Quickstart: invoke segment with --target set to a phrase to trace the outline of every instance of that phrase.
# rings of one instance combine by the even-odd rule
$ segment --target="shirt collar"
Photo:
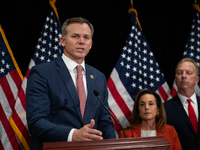
[[[186,103],[187,103],[187,99],[191,99],[191,103],[192,102],[196,104],[197,102],[196,97],[196,93],[195,93],[190,97],[189,98],[179,93],[177,93],[178,96],[183,104]]]
[[[77,65],[81,65],[83,68],[83,72],[85,75],[85,62],[84,60],[82,64],[78,64],[74,61],[68,57],[63,53],[62,56],[62,58],[67,67],[70,72],[74,72],[75,71],[76,73],[76,67]]]

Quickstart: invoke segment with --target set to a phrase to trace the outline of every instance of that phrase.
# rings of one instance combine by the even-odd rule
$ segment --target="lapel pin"
[[[92,75],[89,76],[91,77],[89,78],[94,79],[94,76]]]

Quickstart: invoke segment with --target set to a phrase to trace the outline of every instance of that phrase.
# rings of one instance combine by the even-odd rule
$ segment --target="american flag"
[[[19,68],[16,62],[11,49],[9,45],[4,32],[0,24],[0,149],[3,150],[19,150],[20,148],[20,143],[11,126],[12,122],[9,121],[12,114],[15,110],[14,109],[16,102],[17,95],[23,79],[23,77]]]
[[[191,58],[195,60],[200,67],[200,16],[199,18],[200,9],[198,4],[195,4],[193,5],[195,9],[195,14],[192,25],[191,30],[187,43],[185,47],[185,50],[183,54],[183,58]],[[170,95],[172,97],[174,97],[176,95],[177,91],[177,87],[174,81],[173,86],[171,90]],[[200,82],[195,86],[195,90],[196,94],[200,96]]]
[[[158,63],[156,61],[148,43],[145,38],[141,29],[139,22],[137,18],[137,12],[133,8],[131,22],[132,20],[132,27],[129,35],[125,45],[121,53],[120,57],[109,78],[107,82],[108,89],[109,93],[108,102],[112,113],[119,121],[123,127],[127,127],[130,123],[131,119],[131,114],[133,107],[135,98],[139,90],[147,88],[156,91],[162,98],[163,102],[167,100],[170,90],[167,84],[161,71],[160,71]],[[120,127],[114,122],[115,129],[117,133],[120,131]]]
[[[41,33],[41,37],[39,39],[33,56],[31,60],[30,61],[29,66],[28,68],[20,89],[15,107],[15,112],[17,112],[12,115],[13,120],[16,124],[16,133],[18,129],[22,134],[25,134],[27,138],[21,139],[22,142],[25,149],[29,149],[29,139],[27,133],[27,124],[26,117],[25,100],[27,81],[30,69],[34,66],[38,64],[46,62],[50,62],[52,60],[57,58],[57,57],[62,55],[63,51],[63,49],[59,42],[59,38],[61,35],[61,25],[59,21],[58,16],[57,10],[55,6],[55,1],[48,0],[51,6],[49,15],[48,15],[44,24],[43,29]],[[18,119],[17,116],[21,116]]]

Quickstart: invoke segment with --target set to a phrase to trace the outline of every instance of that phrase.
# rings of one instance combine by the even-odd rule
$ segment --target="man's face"
[[[82,24],[78,23],[73,23],[69,25],[68,25],[66,29],[67,30],[67,34],[64,38],[62,37],[60,38],[60,42],[61,44],[64,48],[64,54],[71,59],[79,64],[80,64],[84,61],[85,57],[89,52],[92,46],[92,43],[91,30],[87,24],[86,23]]]
[[[194,91],[194,88],[197,83],[198,83],[199,79],[199,78],[196,73],[196,69],[193,63],[191,62],[182,62],[182,63],[178,65],[176,72],[175,79],[177,86],[180,92],[181,91],[188,91],[186,90]]]

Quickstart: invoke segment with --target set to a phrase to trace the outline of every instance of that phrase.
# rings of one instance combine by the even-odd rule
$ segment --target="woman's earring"
[[[138,118],[141,118],[140,115],[141,114],[138,114]]]
[[[159,111],[156,116],[157,117],[159,117]]]

